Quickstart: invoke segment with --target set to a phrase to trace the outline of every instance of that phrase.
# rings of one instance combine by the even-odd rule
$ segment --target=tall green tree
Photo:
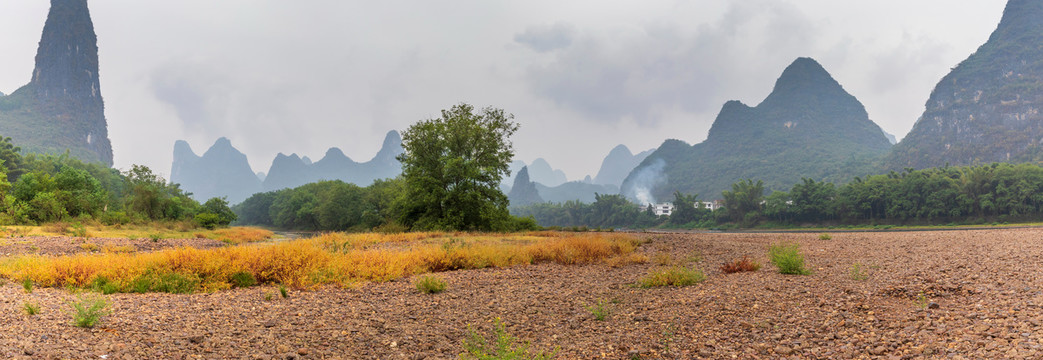
[[[729,216],[734,222],[749,225],[755,223],[760,216],[761,202],[764,198],[764,183],[760,179],[755,182],[751,179],[746,179],[732,184],[732,190],[722,192],[725,202],[725,208]]]
[[[513,145],[509,137],[520,128],[512,115],[491,106],[476,112],[472,105],[460,104],[441,112],[441,117],[417,122],[402,134],[404,154],[399,155],[408,192],[402,218],[402,223],[416,229],[501,230],[508,228],[512,219],[507,210],[508,200],[499,187],[502,177],[509,174],[509,163],[514,156]]]

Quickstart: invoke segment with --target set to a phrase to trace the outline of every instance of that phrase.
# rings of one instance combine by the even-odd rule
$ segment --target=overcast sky
[[[89,4],[99,41],[102,91],[117,169],[140,163],[169,175],[174,141],[184,138],[200,155],[222,135],[248,156],[255,171],[267,172],[276,153],[298,153],[318,161],[329,147],[339,147],[355,161],[368,161],[376,152],[387,130],[401,130],[459,102],[502,108],[515,115],[522,128],[513,138],[518,159],[528,163],[541,156],[575,180],[596,174],[602,158],[619,143],[635,152],[656,147],[669,137],[693,143],[703,141],[723,102],[733,99],[755,106],[767,95],[784,68],[797,57],[814,57],[852,94],[864,103],[872,120],[900,139],[912,128],[937,80],[984,43],[999,21],[1006,1],[896,0],[854,1],[816,0],[569,1],[555,0],[498,1],[210,0],[91,0]],[[10,93],[29,81],[49,2],[41,0],[0,0],[0,92]]]

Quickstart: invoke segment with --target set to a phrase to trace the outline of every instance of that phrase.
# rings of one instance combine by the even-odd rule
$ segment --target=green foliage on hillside
[[[938,167],[946,164],[959,165],[971,165],[995,162],[1022,162],[1043,160],[1040,141],[1043,136],[1043,115],[1039,111],[1043,98],[1043,46],[1043,24],[1038,20],[1043,14],[1043,2],[1016,0],[1008,2],[1002,20],[987,42],[938,82],[926,103],[924,112],[913,128],[887,159],[886,164],[890,169]]]
[[[757,107],[749,107],[737,101],[726,102],[714,123],[705,142],[691,146],[676,140],[668,140],[631,173],[623,187],[622,192],[635,200],[638,189],[646,188],[655,199],[669,199],[675,191],[703,194],[719,194],[739,179],[761,179],[768,190],[783,190],[805,177],[837,182],[850,178],[850,174],[876,173],[879,161],[891,147],[882,130],[870,120],[862,104],[845,90],[813,59],[798,59],[782,73],[773,92]],[[663,163],[661,174],[646,173],[658,163]],[[641,181],[642,175],[659,182]]]
[[[97,163],[86,163],[70,156],[68,152],[61,155],[20,154],[20,149],[11,144],[12,139],[0,137],[0,159],[4,160],[0,166],[0,224],[35,224],[58,221],[97,221],[110,224],[162,220],[192,220],[200,212],[209,212],[226,216],[231,214],[227,204],[213,199],[202,207],[174,184],[170,184],[154,174],[147,167],[135,165],[125,174]],[[215,225],[228,224],[222,217]]]

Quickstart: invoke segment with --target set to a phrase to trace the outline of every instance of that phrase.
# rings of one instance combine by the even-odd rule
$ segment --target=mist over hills
[[[1042,161],[1043,155],[1040,150],[1043,139],[1043,116],[1039,113],[1043,102],[1043,48],[1038,44],[1043,44],[1043,2],[1035,0],[1010,0],[996,29],[985,44],[957,66],[937,84],[926,103],[925,110],[908,135],[896,146],[887,163],[892,168],[912,167],[917,168],[951,165],[970,165],[978,163]]]
[[[635,154],[631,153],[629,148],[621,144],[612,149],[609,153],[603,160],[598,173],[592,181],[595,184],[602,184],[613,185],[617,187],[621,186],[627,175],[645,159],[655,151],[655,149],[648,150]]]
[[[322,180],[340,180],[362,186],[367,186],[377,179],[394,178],[401,172],[401,165],[395,157],[402,153],[401,138],[397,131],[389,131],[385,137],[382,147],[370,161],[360,163],[352,160],[337,148],[330,148],[322,159],[314,163],[295,154],[288,155],[278,154],[263,179],[251,169],[246,156],[233,147],[228,139],[220,138],[203,156],[197,156],[185,141],[176,141],[170,182],[180,184],[183,189],[193,193],[194,198],[201,201],[214,197],[228,197],[229,202],[233,204],[240,202],[254,193],[292,188]]]
[[[113,157],[105,116],[99,77],[97,37],[95,33],[86,0],[52,0],[50,9],[43,30],[30,83],[18,89],[9,95],[0,97],[0,134],[9,137],[26,152],[59,154],[68,150],[71,155],[84,161],[102,163],[112,167]]]
[[[250,167],[246,156],[235,148],[227,138],[221,137],[201,156],[196,155],[187,142],[180,140],[175,143],[172,168],[170,181],[181,185],[182,189],[192,193],[193,198],[202,202],[214,197],[226,197],[229,202],[233,204],[244,200],[251,195],[262,190],[261,181]]]
[[[844,89],[818,62],[809,58],[798,58],[783,71],[770,95],[754,108],[737,101],[726,102],[711,128],[706,141],[692,146],[677,140],[668,140],[629,174],[622,186],[623,194],[642,203],[669,200],[674,191],[701,195],[705,198],[716,198],[733,183],[743,178],[762,179],[768,188],[787,189],[804,177],[822,180],[843,181],[853,174],[871,170],[873,161],[886,154],[891,145],[881,128],[870,120],[864,106]]]
[[[330,148],[320,160],[312,162],[306,157],[302,158],[295,154],[287,155],[280,153],[273,161],[262,186],[264,191],[269,191],[295,187],[320,180],[340,180],[362,186],[367,186],[375,180],[396,177],[401,171],[401,163],[395,158],[403,152],[401,135],[396,131],[389,131],[386,135],[380,150],[372,159],[366,162],[357,162],[349,158],[339,148]]]

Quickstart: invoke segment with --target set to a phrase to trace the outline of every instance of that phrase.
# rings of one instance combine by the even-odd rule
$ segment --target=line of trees
[[[776,191],[766,196],[764,182],[746,179],[733,184],[732,190],[723,192],[724,207],[713,212],[698,207],[698,195],[675,193],[673,215],[656,217],[648,211],[642,213],[639,206],[617,195],[599,195],[594,205],[571,202],[556,204],[545,203],[512,208],[513,214],[534,217],[542,226],[577,226],[631,228],[667,227],[708,228],[730,226],[748,227],[759,226],[902,224],[972,224],[1037,220],[1043,215],[1043,168],[1033,164],[994,163],[986,165],[957,167],[949,166],[919,170],[909,169],[902,171],[856,178],[842,185],[805,178],[788,191]]]
[[[0,224],[36,224],[60,221],[96,221],[108,224],[141,223],[152,221],[190,221],[205,227],[225,226],[236,218],[224,199],[214,198],[201,205],[176,185],[168,183],[145,166],[135,165],[125,173],[96,163],[86,163],[71,157],[68,153],[57,155],[20,154],[20,149],[12,144],[10,137],[0,139]]]

